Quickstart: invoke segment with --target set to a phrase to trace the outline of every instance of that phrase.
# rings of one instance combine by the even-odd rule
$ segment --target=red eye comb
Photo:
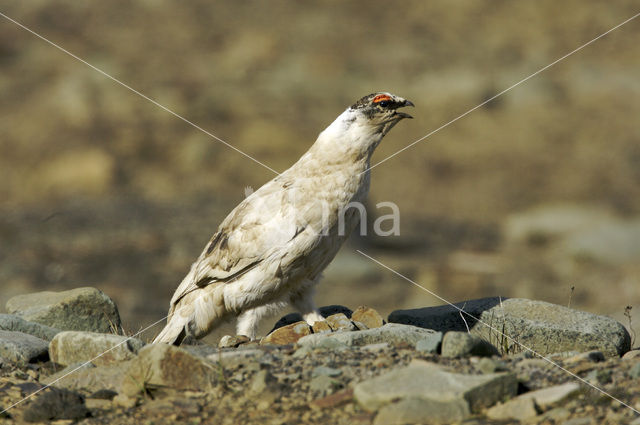
[[[383,101],[388,101],[392,100],[390,96],[385,94],[381,94],[374,97],[372,101],[373,103],[377,103]]]

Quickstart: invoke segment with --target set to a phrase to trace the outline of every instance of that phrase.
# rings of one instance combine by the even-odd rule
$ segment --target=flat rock
[[[117,308],[114,302],[100,290],[94,288],[86,287],[60,292],[53,292],[47,291],[17,296],[8,300],[5,307],[9,313],[19,316],[26,320],[38,323],[62,330],[90,331],[105,333],[119,332],[121,328],[121,323]]]
[[[373,424],[376,425],[394,425],[417,424],[425,423],[430,424],[449,424],[461,421],[470,416],[469,409],[467,403],[460,399],[444,402],[436,401],[428,399],[416,398],[406,398],[397,402],[386,405],[381,408],[375,418]]]
[[[25,333],[19,332],[0,330],[0,357],[12,362],[22,364],[34,361],[38,359],[46,359],[49,345],[47,341]]]
[[[297,342],[300,338],[311,334],[311,328],[306,322],[301,321],[278,328],[263,338],[260,342],[261,345],[269,344],[280,345],[292,344]]]
[[[45,340],[50,341],[60,330],[48,326],[33,322],[30,322],[16,315],[6,314],[0,314],[0,330],[23,332]]]
[[[578,395],[582,392],[581,386],[575,382],[570,382],[564,384],[552,386],[520,395],[517,399],[530,399],[535,401],[536,405],[540,407],[543,411],[562,403]]]
[[[91,364],[73,364],[60,371],[41,380],[42,383],[72,390],[81,390],[94,393],[100,391],[107,391],[116,392],[120,390],[126,372],[130,364],[130,360],[107,366],[96,367]]]
[[[251,340],[250,338],[244,335],[239,335],[233,336],[229,335],[225,335],[219,340],[218,348],[236,348],[241,345],[250,342]]]
[[[498,401],[515,395],[517,390],[517,380],[514,373],[501,373],[481,375],[468,375],[447,372],[438,365],[420,360],[415,360],[408,366],[357,384],[354,388],[354,397],[365,410],[372,412],[397,401],[408,400],[419,400],[420,402],[410,402],[423,416],[412,421],[429,421],[431,416],[436,417],[447,411],[446,417],[442,417],[438,421],[449,422],[463,419],[471,413],[494,404]],[[389,407],[392,411],[399,411],[403,409]]]
[[[326,341],[334,341],[342,345],[351,346],[362,346],[371,344],[382,343],[396,344],[405,343],[415,346],[418,341],[428,338],[442,339],[442,333],[428,329],[424,329],[413,326],[390,323],[378,328],[354,332],[339,332],[327,334],[315,334],[306,336],[298,340],[298,345],[315,347],[322,345],[326,345]]]
[[[468,326],[471,332],[504,349],[505,353],[519,352],[524,349],[516,344],[515,340],[541,354],[547,354],[573,350],[581,352],[598,350],[608,357],[621,355],[630,349],[630,337],[623,325],[610,318],[540,301],[513,298],[509,299],[495,297],[462,302],[455,304],[459,309],[464,309],[469,315],[463,314],[464,321],[459,310],[449,305],[408,310],[396,310],[389,315],[389,322],[407,324],[442,331],[466,331]],[[479,319],[486,324],[479,323]]]
[[[481,337],[464,332],[447,332],[442,340],[441,355],[444,357],[454,358],[472,356],[482,356],[487,357],[500,354],[497,348]]]
[[[333,331],[351,331],[356,330],[356,327],[346,315],[342,313],[336,313],[325,318],[326,322]]]
[[[382,317],[377,311],[369,307],[365,306],[359,306],[352,314],[351,319],[355,322],[359,322],[365,325],[369,329],[377,328],[384,325],[384,321]]]
[[[143,392],[165,387],[180,390],[208,391],[214,388],[219,372],[218,367],[178,347],[165,344],[149,344],[141,349],[136,357],[132,360],[125,374],[121,394],[131,397],[139,395]]]
[[[497,404],[486,411],[486,415],[489,419],[502,420],[515,419],[521,421],[536,417],[539,413],[536,407],[534,399],[517,397],[504,403]]]
[[[49,346],[49,352],[52,361],[64,365],[82,362],[90,361],[96,365],[104,365],[132,359],[144,345],[144,342],[136,338],[127,337],[118,335],[89,332],[71,331],[65,331],[57,334],[51,342]]]

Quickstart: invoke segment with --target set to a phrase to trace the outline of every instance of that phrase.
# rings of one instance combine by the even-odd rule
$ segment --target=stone
[[[350,402],[353,400],[353,389],[349,388],[346,389],[327,396],[317,399],[312,402],[312,406],[323,408],[337,407]]]
[[[628,351],[630,347],[630,337],[623,325],[610,318],[540,301],[513,298],[509,299],[494,297],[455,303],[456,308],[448,305],[409,310],[398,310],[390,313],[388,322],[407,324],[440,331],[466,331],[468,326],[472,334],[480,336],[501,349],[506,355],[524,350],[515,340],[543,355],[574,350],[581,352],[596,350],[600,351],[607,357],[619,356]],[[464,309],[469,315],[462,315],[458,309]]]
[[[124,394],[119,394],[113,398],[112,402],[114,406],[121,407],[125,409],[129,409],[135,407],[137,403],[137,399],[134,397],[130,397]]]
[[[60,330],[48,326],[33,322],[30,322],[16,315],[6,314],[0,314],[0,330],[13,331],[22,332],[37,337],[44,340],[50,341]]]
[[[35,398],[28,406],[24,412],[23,419],[28,422],[37,422],[66,419],[75,420],[89,416],[89,411],[85,405],[83,397],[79,394],[69,390],[51,387],[38,394]]]
[[[565,402],[583,392],[579,384],[574,382],[571,382],[563,384],[549,387],[533,391],[520,395],[517,399],[530,399],[535,401],[536,405],[543,410],[547,410],[550,408]]]
[[[160,388],[166,387],[177,390],[188,390],[209,391],[215,387],[219,373],[219,368],[181,348],[165,344],[149,344],[140,350],[137,357],[132,360],[126,372],[120,393],[130,397]]]
[[[217,348],[236,348],[241,345],[249,342],[252,340],[247,336],[243,335],[229,336],[231,335],[226,335],[221,338]]]
[[[71,331],[65,331],[59,333],[54,337],[49,346],[49,351],[51,360],[62,365],[67,365],[75,363],[91,361],[94,365],[107,365],[116,362],[120,362],[134,358],[140,349],[144,346],[144,342],[136,338],[127,337],[118,335],[89,332]]]
[[[312,372],[312,376],[314,377],[324,375],[332,377],[341,375],[342,374],[342,370],[334,368],[323,366],[319,366],[315,368],[314,368]]]
[[[364,331],[352,332],[340,332],[328,334],[315,334],[306,336],[298,340],[297,344],[301,346],[308,345],[312,347],[317,347],[323,344],[327,344],[327,341],[332,340],[347,346],[361,346],[380,343],[399,344],[403,343],[415,346],[417,342],[426,338],[438,338],[437,334],[442,334],[428,329],[423,329],[413,326],[389,323],[381,327]]]
[[[497,404],[486,411],[486,415],[489,419],[502,420],[514,419],[520,421],[524,421],[535,417],[539,414],[534,399],[517,397],[504,403]]]
[[[355,326],[347,316],[342,313],[338,313],[327,317],[325,319],[330,328],[334,331],[352,331],[357,330]]]
[[[384,320],[377,311],[369,307],[361,306],[352,312],[351,320],[363,323],[368,329],[378,328],[384,325]]]
[[[333,331],[327,322],[323,320],[324,321],[318,321],[313,324],[312,328],[313,334],[326,333]]]
[[[350,319],[352,312],[349,308],[339,305],[330,305],[328,306],[323,306],[318,309],[321,315],[325,318],[334,314],[342,313]],[[270,333],[279,328],[293,323],[299,322],[304,320],[301,314],[296,312],[297,313],[291,313],[284,316],[277,321]]]
[[[488,342],[478,336],[463,332],[446,332],[442,341],[441,355],[444,357],[454,358],[472,356],[486,356],[499,355],[498,349]]]
[[[504,361],[490,358],[484,357],[479,360],[475,366],[477,370],[478,370],[484,374],[487,374],[502,371],[507,371],[508,367]]]
[[[25,333],[19,332],[0,330],[0,356],[8,361],[19,364],[23,364],[39,360],[46,360],[48,357],[48,350],[49,344],[47,341]]]
[[[267,370],[259,370],[254,376],[252,380],[249,388],[249,392],[254,395],[258,395],[263,393],[266,391],[272,392],[280,390],[277,379]]]
[[[640,357],[640,349],[634,349],[632,350],[627,352],[621,357],[626,360],[637,358]]]
[[[383,406],[379,411],[374,420],[373,425],[397,425],[427,423],[430,424],[448,424],[461,421],[470,416],[468,404],[461,399],[444,402],[427,399],[417,398],[406,398],[397,402]]]
[[[414,399],[425,401],[424,406],[431,406],[435,409],[454,412],[464,416],[494,404],[498,401],[515,395],[517,390],[517,380],[515,375],[511,373],[501,373],[482,375],[468,375],[448,372],[435,364],[420,360],[415,360],[406,367],[394,370],[388,373],[357,384],[354,388],[354,397],[364,409],[371,412],[379,409],[397,400]],[[426,412],[430,409],[422,409]]]
[[[121,329],[121,323],[117,308],[114,302],[100,290],[88,287],[84,287],[62,292],[52,292],[48,291],[16,296],[7,301],[6,308],[9,313],[19,316],[28,321],[35,322],[62,330],[90,331],[104,333],[119,333]]]
[[[638,363],[637,363],[633,366],[630,369],[628,373],[632,378],[640,378],[640,362]]]
[[[311,328],[305,321],[301,321],[278,328],[263,338],[260,342],[261,345],[269,344],[278,345],[283,345],[296,343],[301,338],[307,335],[311,335]]]
[[[430,335],[418,341],[415,346],[416,351],[427,353],[437,353],[441,346],[443,336],[441,332],[435,332]]]
[[[107,366],[96,367],[90,363],[88,364],[75,364],[67,366],[66,368],[41,380],[42,383],[72,390],[81,390],[90,392],[107,391],[116,392],[120,390],[126,372],[130,364],[130,360],[120,363]]]
[[[573,355],[563,360],[566,363],[578,363],[583,361],[596,362],[601,362],[605,360],[605,356],[602,352],[593,350],[595,351],[590,351]]]

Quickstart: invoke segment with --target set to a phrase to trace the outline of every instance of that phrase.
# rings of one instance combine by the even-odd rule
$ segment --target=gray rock
[[[477,412],[483,408],[494,404],[498,401],[516,394],[517,388],[517,380],[515,375],[511,373],[502,373],[483,375],[466,375],[447,372],[435,364],[415,359],[409,366],[388,373],[356,385],[354,389],[354,397],[363,408],[368,411],[374,411],[397,400],[412,399],[419,399],[431,404],[435,408],[453,412],[454,417],[448,420],[450,421],[462,419],[457,415],[467,415],[471,412]],[[428,414],[438,415],[437,411],[432,412],[427,409],[423,421],[428,421]]]
[[[415,346],[417,342],[424,339],[437,337],[438,332],[427,329],[423,329],[411,326],[390,323],[378,328],[354,332],[339,332],[327,334],[314,334],[306,336],[298,340],[297,344],[301,346],[308,345],[314,347],[324,344],[329,340],[336,341],[347,346],[360,346],[385,342],[391,344],[406,343]]]
[[[127,337],[118,335],[89,332],[69,331],[65,331],[57,334],[51,342],[49,346],[49,352],[52,361],[63,365],[67,365],[80,362],[90,361],[96,365],[103,365],[132,359],[144,345],[144,342],[136,338]]]
[[[494,359],[486,357],[482,357],[475,366],[478,370],[485,374],[508,370],[507,364],[503,360]]]
[[[443,336],[442,332],[435,332],[430,335],[420,340],[416,343],[415,348],[418,351],[428,353],[437,353],[441,346]]]
[[[456,303],[457,307],[465,310],[468,314],[462,319],[460,311],[450,305],[409,310],[396,310],[389,315],[389,322],[407,324],[442,331],[466,331],[468,326],[473,334],[478,335],[501,349],[507,354],[520,352],[524,349],[513,341],[515,340],[541,354],[546,354],[574,350],[581,351],[599,350],[606,356],[619,356],[628,351],[630,347],[630,337],[624,326],[613,319],[544,302],[524,299],[502,299],[495,297]]]
[[[498,349],[488,342],[478,336],[463,332],[447,332],[444,336],[442,343],[441,356],[446,357],[455,358],[475,355],[476,356],[486,356],[499,355]]]
[[[120,391],[125,374],[131,362],[127,361],[107,366],[96,367],[90,363],[89,364],[79,363],[67,366],[66,368],[41,380],[42,383],[72,390],[81,390],[94,393],[102,390],[115,391]]]
[[[47,341],[25,333],[0,330],[0,356],[9,361],[15,363],[22,364],[41,359],[46,360],[49,345]]]
[[[141,349],[138,354],[131,362],[125,374],[121,394],[131,397],[141,393],[165,387],[180,390],[208,391],[214,389],[220,368],[180,348],[165,344],[149,344]]]
[[[4,314],[0,314],[0,330],[15,331],[26,333],[45,340],[50,341],[57,333],[61,332],[61,330],[33,322],[30,322],[16,315]]]
[[[399,425],[423,423],[434,424],[448,424],[461,421],[470,416],[468,404],[464,400],[460,399],[444,402],[427,399],[415,398],[407,398],[399,401],[382,407],[376,416],[373,425]]]
[[[42,324],[62,330],[91,331],[105,333],[115,333],[121,331],[121,323],[117,308],[113,301],[106,295],[97,289],[86,287],[60,292],[51,292],[47,291],[17,296],[10,299],[6,304],[6,308],[9,313],[17,315],[26,320]]]
[[[49,388],[37,396],[24,412],[23,419],[28,422],[38,422],[63,419],[74,420],[83,418],[89,416],[89,412],[84,403],[84,398],[79,394],[70,390],[54,388]]]
[[[631,368],[628,373],[632,378],[640,378],[640,362],[638,363],[637,363],[632,367]]]

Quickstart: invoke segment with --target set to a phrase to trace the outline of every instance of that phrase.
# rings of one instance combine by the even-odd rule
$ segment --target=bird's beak
[[[403,112],[397,111],[394,113],[402,118],[407,118],[411,119],[413,118],[410,114]],[[411,101],[407,100],[403,100],[403,102],[400,107],[405,107],[409,106],[413,107],[415,106]]]

